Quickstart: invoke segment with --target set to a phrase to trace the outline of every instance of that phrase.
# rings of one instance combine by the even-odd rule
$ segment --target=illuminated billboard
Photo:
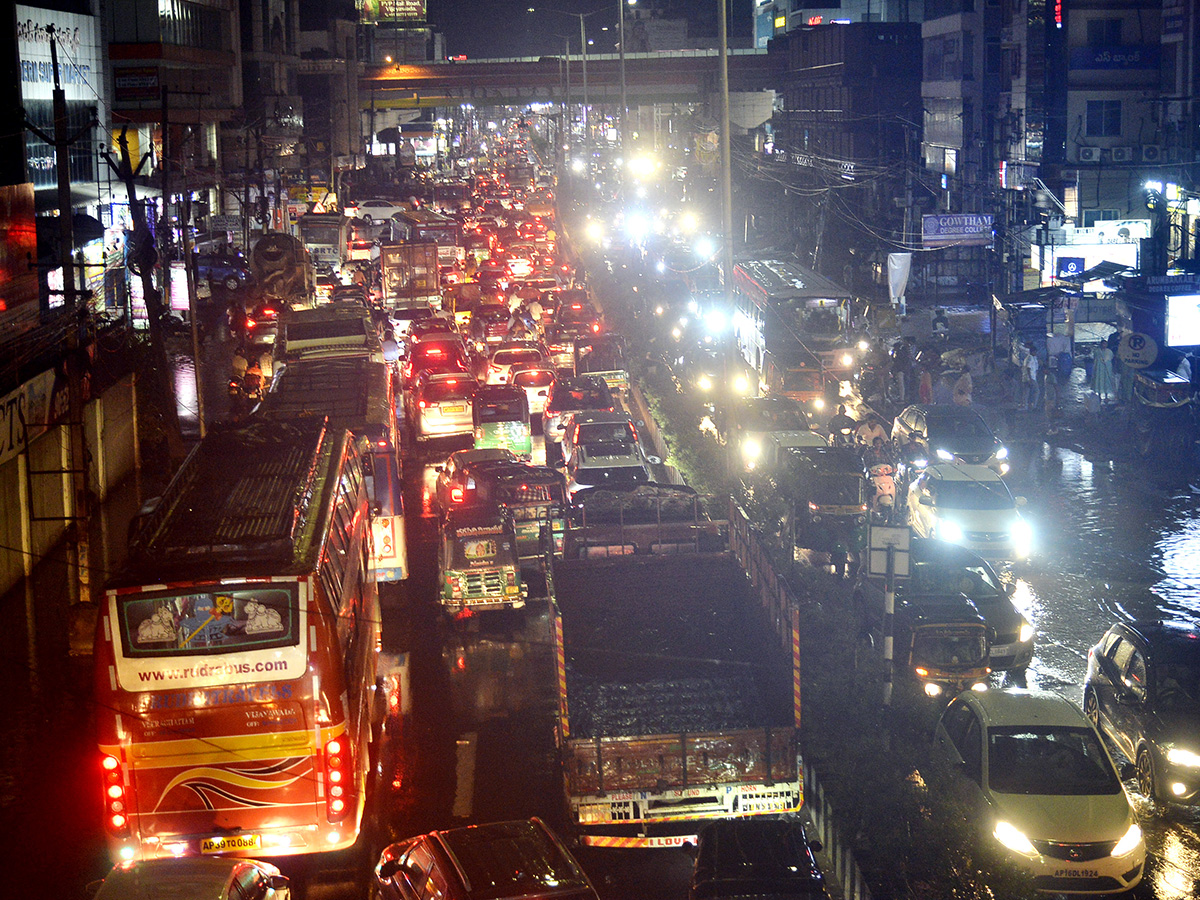
[[[388,24],[400,22],[424,22],[426,18],[426,0],[356,0],[360,22],[364,24]]]

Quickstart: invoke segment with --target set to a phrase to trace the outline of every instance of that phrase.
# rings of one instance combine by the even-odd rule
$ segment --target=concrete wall
[[[69,472],[69,432],[65,425],[52,428],[32,442],[25,452],[0,467],[0,584],[0,593],[4,593],[17,584],[36,563],[48,554],[58,552],[69,522],[64,519],[70,504],[71,476]],[[133,472],[135,421],[133,375],[113,385],[104,395],[87,404],[84,413],[86,439],[91,458],[89,482],[96,501],[102,501],[112,488]]]

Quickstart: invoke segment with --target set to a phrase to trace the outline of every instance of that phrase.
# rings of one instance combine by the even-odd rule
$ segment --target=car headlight
[[[697,385],[701,391],[710,391],[713,385],[711,378],[706,375],[701,375],[697,381]]]
[[[945,461],[952,461],[954,457],[953,453],[942,448],[938,448],[935,452],[938,459]]]
[[[1027,555],[1031,551],[1032,541],[1032,529],[1028,522],[1022,518],[1017,518],[1013,523],[1010,529],[1011,536],[1016,552],[1022,556]]]
[[[1200,755],[1192,751],[1181,748],[1172,748],[1167,753],[1167,761],[1173,765],[1188,767],[1200,767]]]
[[[1126,855],[1138,848],[1142,843],[1142,833],[1138,823],[1132,823],[1126,833],[1116,844],[1110,854],[1113,857],[1118,857]]]
[[[870,349],[870,345],[868,341],[864,340],[860,340],[857,344],[858,350],[862,351],[866,351]]]
[[[1001,446],[995,453],[996,459],[1003,460],[1008,458],[1008,447]]]
[[[848,367],[853,365],[854,359],[853,355],[849,353],[844,353],[841,357],[841,362],[842,366]]]
[[[993,835],[1006,848],[1016,853],[1030,857],[1038,855],[1037,850],[1023,833],[1018,828],[1007,822],[1001,821],[996,824]]]
[[[737,377],[734,382],[734,389],[740,394],[748,394],[750,389],[750,384],[749,379],[743,375]]]
[[[818,397],[813,399],[812,403],[814,410],[820,411],[824,409],[826,405],[825,401],[822,397]]]
[[[753,462],[759,459],[761,455],[762,449],[760,442],[753,439],[747,439],[743,441],[742,448],[743,457],[749,462]]]
[[[1035,633],[1034,627],[1028,621],[1023,621],[1019,630],[1018,641],[1021,643],[1026,643],[1033,640]]]
[[[961,543],[964,539],[964,534],[963,530],[959,524],[952,521],[943,520],[938,523],[937,530],[937,535],[939,539],[952,543]]]
[[[928,460],[924,458],[920,458],[912,461],[912,467],[918,469],[922,469],[927,468],[928,464]]]

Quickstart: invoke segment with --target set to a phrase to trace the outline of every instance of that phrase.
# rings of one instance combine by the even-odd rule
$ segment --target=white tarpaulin
[[[889,295],[893,305],[903,304],[906,289],[910,274],[912,254],[907,252],[901,253],[889,253],[888,258],[888,273]]]

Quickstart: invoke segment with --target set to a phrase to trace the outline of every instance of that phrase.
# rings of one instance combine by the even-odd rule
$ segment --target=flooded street
[[[1097,457],[1040,442],[1012,442],[1014,468],[1008,482],[1014,494],[1028,498],[1024,513],[1034,526],[1036,549],[1032,562],[1018,569],[1015,601],[1037,629],[1037,647],[1028,677],[1029,685],[1054,690],[1080,703],[1089,650],[1115,621],[1139,619],[1197,619],[1200,606],[1200,507],[1194,473],[1153,471],[1145,462]],[[1160,898],[1194,897],[1200,870],[1200,814],[1193,808],[1156,808],[1131,789],[1150,853],[1147,877],[1135,894]]]

